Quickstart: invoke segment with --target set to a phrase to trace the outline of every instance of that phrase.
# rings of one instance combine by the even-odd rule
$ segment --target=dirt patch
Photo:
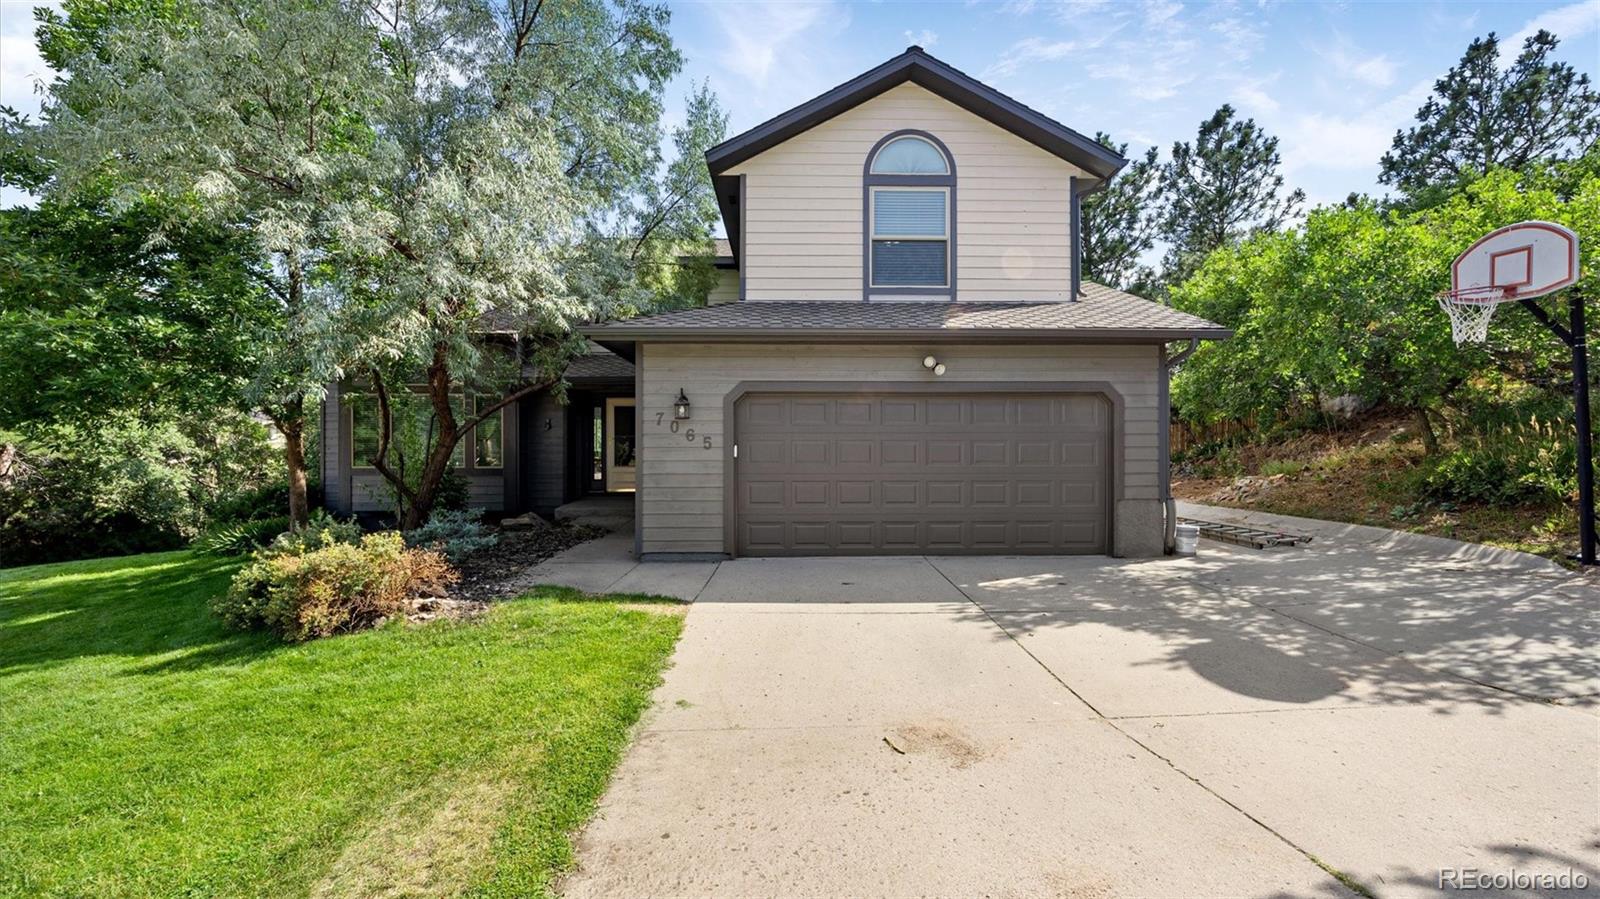
[[[682,616],[686,615],[689,609],[689,604],[682,602],[626,602],[618,604],[620,608],[660,615]]]
[[[956,769],[964,769],[988,757],[989,753],[970,738],[958,727],[948,722],[931,722],[927,724],[909,724],[898,727],[890,734],[884,736],[883,741],[894,752],[904,755],[927,755],[947,761]]]
[[[547,527],[501,531],[499,540],[494,546],[472,553],[457,566],[463,578],[453,592],[454,598],[483,601],[518,595],[526,589],[525,579],[518,577],[529,569],[565,550],[603,535],[607,532],[594,526],[559,523]]]
[[[462,782],[451,779],[411,793],[377,814],[373,826],[348,846],[311,893],[318,899],[341,897],[404,897],[450,895],[462,891],[488,862],[494,834],[511,791],[506,783]]]
[[[407,620],[418,623],[442,619],[461,620],[472,618],[482,614],[489,608],[489,604],[483,601],[442,597],[427,597],[411,600],[406,615]]]
[[[1177,498],[1203,504],[1381,527],[1514,549],[1571,564],[1564,556],[1576,545],[1576,515],[1569,506],[1531,505],[1507,508],[1480,504],[1431,502],[1418,494],[1418,470],[1427,460],[1408,418],[1379,414],[1337,431],[1305,433],[1269,443],[1234,447],[1214,459],[1175,463],[1173,493]]]

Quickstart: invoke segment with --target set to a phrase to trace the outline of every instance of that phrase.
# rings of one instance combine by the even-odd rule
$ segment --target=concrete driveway
[[[1480,875],[1581,875],[1587,890],[1502,889],[1512,895],[1600,895],[1600,664],[1596,584],[1516,556],[1311,522],[1319,537],[1311,547],[1264,552],[1205,542],[1196,560],[1129,561],[1098,558],[946,558],[743,560],[717,565],[640,566],[591,544],[588,557],[555,562],[543,573],[595,589],[652,590],[694,597],[686,631],[651,712],[580,844],[579,867],[562,886],[567,896],[840,895],[1282,896],[1439,894],[1441,869],[1476,869]]]

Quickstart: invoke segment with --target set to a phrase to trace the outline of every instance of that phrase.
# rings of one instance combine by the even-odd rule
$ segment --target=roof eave
[[[1126,158],[1093,140],[1035,111],[925,53],[917,46],[817,97],[705,151],[707,165],[714,176],[908,80],[1084,169],[1102,182],[1110,179],[1127,164]]]
[[[627,327],[613,324],[582,327],[579,332],[616,353],[612,343],[657,342],[770,342],[793,343],[1157,343],[1187,339],[1220,340],[1231,338],[1232,330],[1224,328],[1071,328],[1020,329],[1012,328],[927,329],[850,329],[659,327]]]

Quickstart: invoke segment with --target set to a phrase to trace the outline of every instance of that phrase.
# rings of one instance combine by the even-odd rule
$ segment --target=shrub
[[[406,547],[399,533],[387,532],[364,536],[359,543],[334,543],[304,552],[275,554],[263,552],[237,574],[226,596],[213,605],[216,612],[231,626],[245,629],[263,627],[295,642],[363,629],[402,611],[408,601],[416,596],[442,592],[459,577],[441,553]]]
[[[272,519],[282,516],[288,507],[288,487],[285,481],[277,480],[265,484],[233,491],[214,502],[209,512],[213,521],[221,523],[246,522]]]
[[[486,529],[477,512],[446,510],[440,510],[433,513],[427,524],[406,534],[407,545],[432,549],[441,552],[452,562],[457,563],[475,551],[495,545],[498,541],[498,535]]]
[[[311,512],[307,526],[298,530],[289,530],[279,534],[260,553],[265,556],[299,555],[335,545],[359,543],[362,537],[362,529],[354,520],[341,521],[320,508]]]
[[[214,526],[198,538],[191,546],[195,551],[206,555],[227,556],[243,555],[261,548],[289,530],[289,520],[285,515],[274,518],[251,520]]]

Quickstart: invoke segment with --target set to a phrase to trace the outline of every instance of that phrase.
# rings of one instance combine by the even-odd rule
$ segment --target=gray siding
[[[568,411],[549,391],[543,391],[522,401],[520,413],[524,423],[521,429],[522,447],[519,460],[524,491],[523,507],[548,515],[565,500],[566,481],[565,456],[568,433],[567,423]]]
[[[342,432],[339,426],[341,415],[340,389],[338,384],[331,384],[328,389],[320,410],[319,437],[320,473],[324,507],[330,512],[336,514],[348,514],[349,510],[343,487],[344,481],[340,465],[343,449]]]
[[[1110,382],[1124,402],[1121,496],[1114,499],[1154,503],[1160,499],[1159,359],[1156,345],[1054,346],[961,346],[648,344],[640,398],[640,472],[648,486],[640,491],[641,550],[646,553],[710,553],[724,550],[725,397],[740,381],[788,382],[798,387],[810,382],[935,383],[956,390],[965,382]],[[672,432],[671,402],[681,387],[693,403],[693,419]],[[930,351],[949,367],[946,376],[937,379],[920,364]],[[690,426],[696,431],[692,442],[685,437]]]

